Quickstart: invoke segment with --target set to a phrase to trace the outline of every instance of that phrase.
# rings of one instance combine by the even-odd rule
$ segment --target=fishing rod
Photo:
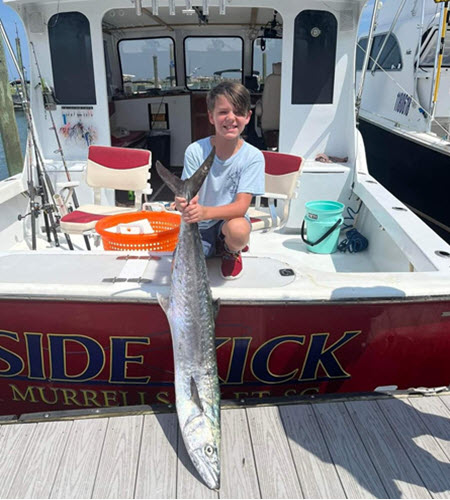
[[[60,246],[57,230],[59,225],[59,218],[57,214],[57,208],[53,199],[54,191],[48,174],[45,169],[43,160],[38,147],[37,142],[34,125],[29,104],[28,90],[26,87],[26,81],[23,74],[22,68],[20,68],[1,19],[0,20],[0,31],[22,83],[23,94],[22,95],[22,104],[27,121],[28,131],[31,137],[31,143],[34,150],[36,168],[38,180],[37,190],[31,178],[28,179],[29,186],[30,206],[30,213],[23,216],[19,214],[18,219],[20,220],[31,214],[31,226],[42,210],[47,235],[47,239],[50,243],[52,233],[56,247]],[[32,227],[32,248],[36,250],[36,235],[35,228]],[[41,196],[41,205],[37,204],[34,200],[35,193]],[[68,245],[72,246],[69,235],[65,234]],[[31,162],[31,151],[28,152]]]
[[[39,214],[39,204],[35,202],[36,189],[33,182],[32,155],[31,151],[32,147],[31,142],[31,136],[32,135],[28,134],[27,139],[27,153],[26,157],[27,171],[27,181],[28,191],[30,202],[30,212],[29,214],[31,218],[31,232],[32,250],[36,250],[36,221]],[[26,216],[19,215],[17,220],[20,220]]]
[[[65,173],[68,181],[71,183],[72,181],[65,157],[51,109],[46,104],[44,95],[46,86],[41,73],[39,64],[35,50],[34,43],[30,40],[30,46],[31,46],[36,66],[39,80],[44,101],[44,106],[50,117],[52,125],[52,128],[54,132],[58,148],[55,152],[59,153],[61,158]],[[59,194],[54,194],[53,198],[56,204],[59,205],[61,210],[66,210],[66,203]],[[73,185],[69,187],[71,188],[71,195],[75,209],[79,207],[79,202]],[[90,250],[90,243],[87,235],[83,235],[87,249]],[[69,246],[72,251],[74,247]]]

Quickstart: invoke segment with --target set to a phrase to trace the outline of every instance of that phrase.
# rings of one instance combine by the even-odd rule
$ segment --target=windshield
[[[434,66],[436,51],[436,46],[438,35],[438,31],[434,30],[433,34],[422,50],[422,54],[420,60],[420,66],[425,67],[432,67]],[[447,29],[446,37],[443,56],[442,67],[450,67],[450,29]]]

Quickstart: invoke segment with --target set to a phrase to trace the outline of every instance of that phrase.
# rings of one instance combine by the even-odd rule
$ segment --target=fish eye
[[[213,454],[214,450],[212,446],[210,445],[206,445],[204,449],[205,453],[208,457],[211,457]]]

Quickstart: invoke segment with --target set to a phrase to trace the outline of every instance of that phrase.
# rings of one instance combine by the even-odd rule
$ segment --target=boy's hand
[[[187,223],[196,223],[200,221],[205,219],[205,207],[199,204],[198,201],[199,196],[197,194],[183,210],[182,215],[183,220]]]
[[[181,213],[183,213],[188,204],[186,199],[181,197],[175,197],[174,208],[180,212]]]

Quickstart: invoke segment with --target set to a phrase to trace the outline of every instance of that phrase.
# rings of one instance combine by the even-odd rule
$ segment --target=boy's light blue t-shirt
[[[216,155],[211,169],[199,193],[199,204],[206,206],[220,206],[232,203],[238,193],[247,193],[257,196],[265,193],[265,176],[264,157],[261,151],[244,141],[240,149],[232,156],[223,162]],[[182,175],[183,180],[191,177],[204,161],[212,150],[210,136],[191,144],[186,150],[184,158],[184,167]],[[200,222],[201,229],[205,229],[215,224],[217,220],[210,219]]]

